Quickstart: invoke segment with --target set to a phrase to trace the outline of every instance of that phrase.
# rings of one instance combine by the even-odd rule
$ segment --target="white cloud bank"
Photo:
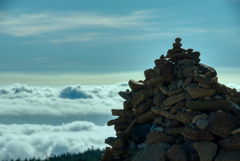
[[[0,87],[0,115],[13,115],[17,116],[26,115],[61,116],[73,115],[77,116],[94,115],[110,115],[111,113],[110,109],[115,108],[122,108],[124,100],[118,95],[119,91],[125,90],[130,87],[128,87],[127,83],[121,83],[113,85],[69,85],[62,88],[52,87],[37,87],[24,85],[20,84],[16,84],[4,87]]]
[[[98,126],[90,122],[80,121],[75,121],[75,122],[59,125],[61,126],[43,125],[28,124],[20,125],[14,124],[10,125],[6,125],[0,124],[0,159],[5,160],[16,159],[20,157],[22,160],[26,158],[35,157],[39,157],[42,159],[44,159],[52,154],[59,154],[68,152],[75,153],[82,152],[93,146],[96,148],[98,147],[101,149],[106,147],[106,144],[104,142],[105,138],[116,135],[112,127],[105,126]]]
[[[106,147],[104,140],[105,138],[116,135],[112,127],[106,126],[107,121],[100,125],[98,122],[102,122],[97,117],[101,115],[106,116],[111,115],[111,108],[122,108],[123,99],[118,94],[119,91],[128,89],[127,83],[118,83],[120,84],[108,85],[70,85],[63,87],[42,87],[30,86],[19,84],[15,84],[3,87],[0,88],[0,140],[0,159],[7,160],[20,158],[23,159],[31,157],[39,157],[43,159],[52,154],[59,154],[67,152],[83,152],[92,146],[102,148]],[[40,119],[49,119],[48,124],[43,124]],[[64,122],[65,117],[73,118],[72,120]],[[30,123],[21,123],[21,119]],[[4,125],[4,118],[9,121]],[[58,121],[52,122],[53,118],[57,118]],[[83,119],[87,119],[90,121],[83,121]]]

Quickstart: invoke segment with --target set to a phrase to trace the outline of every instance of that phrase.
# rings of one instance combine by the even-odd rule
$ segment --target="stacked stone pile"
[[[123,104],[123,109],[112,109],[112,115],[118,117],[108,122],[109,127],[113,125],[116,132],[116,137],[109,137],[104,141],[112,147],[107,147],[105,153],[102,157],[102,161],[194,161],[240,161],[240,93],[235,89],[230,88],[218,82],[217,73],[214,68],[208,66],[201,63],[199,58],[200,53],[191,49],[186,50],[181,47],[180,38],[176,38],[173,44],[173,49],[169,49],[166,56],[162,55],[159,59],[155,60],[155,67],[144,71],[145,81],[139,81],[129,80],[129,86],[131,90],[122,91],[118,94],[126,100]]]

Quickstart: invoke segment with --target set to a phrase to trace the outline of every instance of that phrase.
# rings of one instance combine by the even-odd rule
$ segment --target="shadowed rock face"
[[[113,137],[106,139],[106,143],[114,147],[106,150],[105,154],[102,156],[102,160],[123,161],[166,161],[164,160],[174,161],[240,161],[240,92],[237,91],[222,84],[218,83],[217,73],[215,69],[204,64],[200,63],[200,53],[191,49],[185,49],[181,48],[180,38],[176,38],[173,49],[168,50],[166,56],[163,55],[154,61],[156,66],[152,69],[148,69],[144,71],[145,80],[135,81],[130,79],[129,84],[131,91],[127,90],[118,94],[125,100],[123,109],[112,109],[112,115],[119,117],[108,122],[108,126],[114,126],[117,137]]]
[[[238,135],[234,135],[228,138],[220,140],[219,143],[219,144],[223,149],[228,150],[240,150],[240,134],[236,134]]]
[[[137,154],[133,159],[132,161],[145,161],[149,160],[154,161],[167,161],[166,153],[167,151],[171,146],[167,143],[156,143],[158,144],[153,144],[147,147],[143,150],[137,153]]]
[[[236,128],[238,124],[236,118],[233,116],[228,112],[219,113],[215,112],[211,112],[208,117],[207,121],[209,122],[207,129],[209,131],[215,135],[217,135],[223,138],[226,138],[230,136],[231,132],[232,131]]]
[[[187,161],[187,154],[185,150],[180,146],[182,145],[175,145],[177,144],[174,145],[168,150],[166,154],[168,159],[171,161],[178,161],[176,160],[181,161]]]

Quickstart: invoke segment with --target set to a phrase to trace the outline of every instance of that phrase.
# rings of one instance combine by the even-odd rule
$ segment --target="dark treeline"
[[[10,161],[97,161],[101,160],[101,156],[104,152],[104,150],[96,149],[92,148],[90,148],[86,151],[82,153],[64,153],[59,155],[55,155],[53,154],[45,159],[43,160],[42,160],[39,158],[35,158],[35,157],[27,159],[21,160],[20,158],[15,160],[11,159]],[[3,161],[5,161],[4,159]]]

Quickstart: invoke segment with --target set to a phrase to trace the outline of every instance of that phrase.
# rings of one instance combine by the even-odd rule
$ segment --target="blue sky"
[[[0,160],[35,157],[45,158],[53,153],[57,154],[83,151],[92,146],[102,148],[106,147],[105,138],[115,136],[114,128],[106,125],[107,121],[115,117],[111,115],[111,109],[122,109],[124,100],[118,95],[118,91],[123,91],[129,88],[127,83],[129,79],[139,80],[144,78],[144,70],[155,67],[154,60],[159,58],[162,54],[166,55],[176,37],[182,37],[182,47],[186,49],[191,48],[201,53],[201,63],[214,67],[218,71],[219,82],[240,91],[240,67],[239,63],[240,57],[240,0],[214,0],[202,1],[196,0],[192,1],[180,0],[153,0],[149,1],[137,0],[126,1],[106,0],[50,0],[0,0],[0,137]]]
[[[70,0],[48,1],[44,0],[38,1],[24,0],[20,1],[14,0],[9,1],[1,1],[0,16],[0,46],[1,50],[0,59],[1,84],[16,83],[39,84],[34,78],[41,77],[41,82],[52,84],[51,82],[56,82],[53,77],[48,76],[57,75],[61,77],[66,81],[62,84],[68,84],[69,80],[65,80],[66,77],[71,77],[71,80],[78,79],[79,83],[88,84],[88,82],[97,84],[99,82],[91,80],[93,76],[108,83],[116,83],[130,79],[126,77],[116,77],[111,74],[131,75],[136,79],[144,79],[143,75],[143,71],[154,66],[154,60],[158,58],[162,54],[166,54],[167,50],[171,48],[176,37],[181,37],[184,49],[192,48],[196,51],[200,51],[201,55],[201,62],[216,68],[223,80],[226,79],[227,75],[239,72],[240,44],[239,38],[240,34],[240,0],[234,0],[186,1],[187,0],[179,1],[174,0],[166,1],[153,0],[152,2],[140,0],[136,1],[115,1],[103,0],[78,1]],[[104,79],[103,74],[107,75],[108,79]],[[108,80],[113,77],[116,78],[112,81]],[[85,79],[77,78],[80,76]],[[32,82],[29,78],[33,78]]]

